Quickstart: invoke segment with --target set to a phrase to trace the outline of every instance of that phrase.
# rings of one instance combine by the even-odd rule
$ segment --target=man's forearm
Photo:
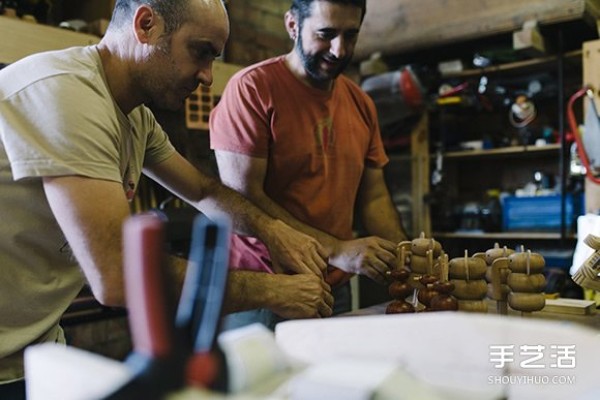
[[[228,275],[224,305],[224,313],[231,313],[245,311],[260,308],[270,308],[271,301],[271,292],[269,289],[273,281],[273,274],[250,271],[230,270]]]
[[[367,232],[371,235],[378,236],[397,243],[409,239],[403,227],[399,214],[395,208],[389,196],[381,196],[369,202],[364,208],[362,214],[362,218],[363,224]]]

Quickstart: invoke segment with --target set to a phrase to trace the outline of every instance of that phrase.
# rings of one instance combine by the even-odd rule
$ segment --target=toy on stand
[[[386,314],[413,313],[415,312],[415,307],[405,299],[412,294],[414,290],[408,281],[411,273],[406,269],[399,269],[391,272],[390,276],[393,280],[388,289],[390,296],[394,299],[386,308]]]
[[[511,290],[508,296],[508,303],[512,309],[519,311],[525,316],[534,311],[538,311],[543,309],[545,305],[545,296],[543,292],[545,285],[545,278],[542,272],[545,265],[545,259],[539,254],[533,253],[529,250],[526,251],[522,248],[521,252],[512,254],[508,257],[509,263],[510,273],[507,278],[507,283]]]
[[[438,293],[431,298],[430,307],[430,311],[457,311],[459,306],[457,298],[451,294],[455,290],[455,285],[449,281],[449,263],[447,254],[443,254],[439,257],[441,270],[440,280],[433,284],[433,290]]]
[[[505,246],[502,247],[496,242],[493,249],[489,249],[484,253],[479,253],[473,256],[482,256],[485,260],[487,265],[486,278],[488,285],[487,297],[488,297],[496,302],[496,312],[500,315],[508,315],[508,295],[510,291],[507,282],[507,278],[510,271],[508,267],[508,257],[516,251],[509,249]]]
[[[458,300],[458,309],[462,311],[481,312],[487,312],[488,306],[484,299],[487,293],[487,283],[485,280],[485,276],[487,268],[486,262],[481,257],[468,257],[468,251],[465,250],[464,257],[454,258],[449,261],[449,273],[450,281],[455,287],[452,293]]]

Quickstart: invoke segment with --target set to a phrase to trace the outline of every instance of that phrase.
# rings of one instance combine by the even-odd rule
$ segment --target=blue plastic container
[[[551,195],[549,196],[519,197],[513,196],[508,196],[502,199],[503,230],[508,231],[521,230],[544,231],[558,231],[561,226],[561,195]],[[567,229],[571,229],[574,225],[576,221],[576,217],[582,214],[584,210],[584,199],[582,194],[575,195],[569,194],[565,196],[565,225]]]

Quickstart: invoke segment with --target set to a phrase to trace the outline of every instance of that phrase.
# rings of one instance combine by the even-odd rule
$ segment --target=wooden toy
[[[390,276],[393,280],[388,289],[390,296],[394,299],[386,308],[386,314],[409,313],[415,312],[414,306],[410,303],[406,301],[406,297],[410,296],[414,290],[408,281],[411,273],[405,268],[392,271],[391,272]]]
[[[525,316],[534,311],[539,311],[543,309],[545,305],[545,297],[543,293],[545,285],[545,278],[542,272],[545,265],[545,260],[540,254],[532,253],[529,249],[525,252],[522,248],[521,252],[512,254],[508,257],[510,272],[507,279],[507,283],[511,290],[508,296],[508,303],[512,309],[519,311]]]
[[[432,297],[430,304],[430,309],[433,311],[453,311],[458,310],[458,300],[451,294],[455,288],[454,284],[448,281],[449,275],[448,255],[443,253],[440,257],[441,272],[440,281],[433,283],[433,290],[439,294]]]
[[[515,251],[506,247],[502,247],[496,242],[493,248],[488,250],[484,253],[480,253],[486,261],[487,266],[486,275],[486,280],[488,284],[487,296],[496,302],[496,310],[499,315],[508,315],[508,309],[507,301],[510,290],[507,284],[507,278],[510,271],[508,267],[508,256],[515,253]]]
[[[458,299],[458,309],[464,311],[487,312],[487,303],[483,300],[487,293],[487,284],[485,280],[486,268],[486,264],[484,259],[480,257],[468,257],[468,251],[465,251],[464,257],[454,258],[449,261],[449,272],[450,282],[455,285],[452,295]]]

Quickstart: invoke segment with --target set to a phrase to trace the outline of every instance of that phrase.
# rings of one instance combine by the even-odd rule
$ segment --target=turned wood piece
[[[408,257],[410,257],[411,243],[410,241],[403,241],[398,244],[396,249],[397,251],[397,263],[396,268],[398,269],[402,269],[406,267],[407,256]]]
[[[441,244],[432,238],[425,238],[424,232],[422,232],[419,238],[413,239],[411,243],[411,250],[412,254],[422,256],[426,256],[428,250],[433,250],[433,256],[436,258],[440,256],[442,251],[442,247]]]
[[[465,251],[464,257],[454,258],[449,262],[449,274],[450,282],[455,286],[452,295],[458,299],[458,309],[466,311],[487,311],[487,306],[483,300],[487,293],[487,284],[485,280],[486,267],[486,261],[481,257],[468,257],[468,251]],[[472,303],[477,301],[479,304]]]
[[[431,299],[430,305],[431,311],[453,311],[458,310],[458,301],[456,297],[452,295],[454,288],[454,284],[448,281],[449,277],[449,269],[448,254],[442,254],[439,259],[440,269],[440,281],[433,283],[433,290],[439,293]]]
[[[406,301],[406,297],[410,296],[414,290],[408,281],[410,274],[409,270],[402,268],[404,269],[397,269],[390,272],[390,277],[393,281],[388,288],[389,295],[394,299],[386,308],[386,314],[408,313],[415,312],[414,306]]]
[[[545,298],[543,291],[545,284],[545,278],[542,273],[545,265],[545,260],[541,255],[527,250],[512,254],[508,257],[510,273],[507,279],[507,283],[511,290],[508,296],[508,303],[510,307],[525,314],[543,309],[545,305]]]
[[[431,300],[440,293],[433,288],[433,284],[438,281],[438,277],[434,275],[423,275],[419,280],[423,287],[423,288],[418,290],[417,298],[420,303],[424,305],[427,310],[431,305]]]
[[[502,257],[508,257],[516,252],[512,249],[508,249],[506,246],[500,247],[499,243],[495,243],[494,248],[490,249],[485,252],[486,261],[487,265],[492,265],[493,261],[497,258]]]
[[[488,291],[487,296],[496,302],[497,313],[501,315],[508,315],[507,302],[508,296],[510,289],[507,283],[507,278],[510,272],[509,265],[509,259],[505,257],[495,258],[492,264],[488,269],[489,273],[488,283]]]

